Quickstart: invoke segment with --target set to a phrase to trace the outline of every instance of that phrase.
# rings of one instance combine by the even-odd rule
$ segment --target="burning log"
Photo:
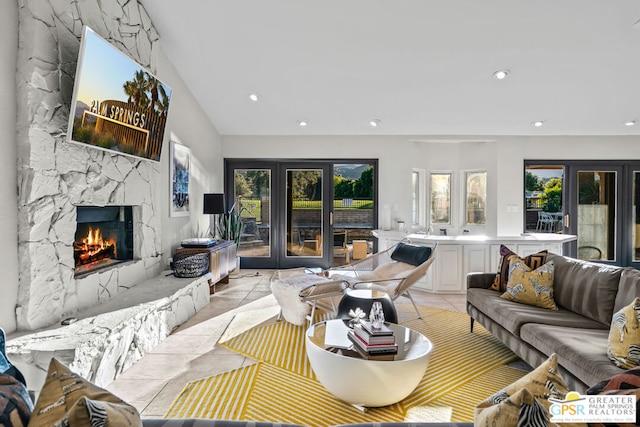
[[[88,236],[80,242],[74,242],[74,256],[76,267],[106,258],[116,258],[116,247],[115,242],[103,240],[100,229],[93,230],[90,226],[89,229]]]

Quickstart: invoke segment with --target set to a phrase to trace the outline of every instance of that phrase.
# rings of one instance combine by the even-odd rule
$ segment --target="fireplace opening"
[[[132,206],[111,206],[107,207],[77,206],[77,225],[74,242],[75,276],[83,275],[104,268],[133,259],[133,211]]]

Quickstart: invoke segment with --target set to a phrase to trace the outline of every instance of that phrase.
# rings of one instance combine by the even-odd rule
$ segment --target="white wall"
[[[161,51],[157,63],[157,77],[172,88],[172,95],[167,124],[167,133],[169,137],[164,146],[160,166],[162,177],[157,199],[161,205],[162,225],[162,249],[164,263],[170,258],[182,239],[204,236],[209,226],[209,217],[202,214],[204,193],[223,192],[223,164],[220,137],[218,131],[207,117],[173,66]],[[190,197],[190,217],[169,217],[170,195],[169,154],[171,146],[170,139],[191,148],[191,176],[189,185]]]
[[[392,217],[409,221],[411,212],[411,173],[414,168],[425,169],[427,173],[449,171],[453,173],[452,195],[453,207],[453,233],[460,233],[462,226],[462,173],[466,170],[484,170],[488,171],[487,208],[487,225],[483,228],[470,229],[472,233],[495,234],[501,236],[519,235],[523,230],[523,167],[525,159],[538,160],[557,160],[580,159],[593,160],[614,159],[640,159],[640,136],[568,136],[531,137],[519,136],[483,137],[465,136],[459,138],[468,141],[456,143],[424,142],[429,137],[371,136],[300,137],[284,136],[222,136],[222,153],[225,158],[255,158],[259,159],[280,158],[325,158],[329,159],[350,158],[379,158],[379,208],[386,204],[398,206],[398,212],[392,213]],[[517,205],[517,212],[507,212],[507,205]],[[453,139],[456,137],[435,137],[439,139]],[[481,139],[487,142],[467,142]]]
[[[18,210],[17,199],[16,134],[16,79],[18,24],[17,0],[4,2],[0,16],[0,69],[0,202],[0,234],[2,241],[0,248],[0,270],[2,274],[0,305],[0,327],[10,332],[16,329],[15,307],[17,299],[18,280],[17,241],[17,214]]]

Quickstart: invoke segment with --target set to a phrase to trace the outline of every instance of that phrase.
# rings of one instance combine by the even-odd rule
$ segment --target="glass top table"
[[[398,353],[390,360],[375,360],[362,358],[353,348],[347,334],[349,328],[343,319],[337,319],[317,323],[309,327],[306,333],[306,352],[312,368],[318,380],[332,394],[345,402],[362,407],[376,407],[390,405],[407,397],[416,387],[424,376],[433,347],[428,338],[416,331],[396,324],[386,323],[393,330],[398,346]]]

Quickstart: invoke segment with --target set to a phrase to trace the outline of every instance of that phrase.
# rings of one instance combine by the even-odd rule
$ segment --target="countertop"
[[[406,238],[412,241],[417,242],[423,241],[426,242],[436,241],[444,243],[455,243],[462,244],[467,243],[471,244],[476,243],[483,243],[492,244],[513,242],[518,243],[524,243],[528,242],[533,243],[537,242],[544,243],[564,243],[577,240],[577,235],[549,233],[524,233],[520,235],[512,236],[494,236],[467,234],[461,235],[430,235],[419,233],[414,233],[410,234],[395,230],[373,230],[373,236],[380,238],[402,239]]]

